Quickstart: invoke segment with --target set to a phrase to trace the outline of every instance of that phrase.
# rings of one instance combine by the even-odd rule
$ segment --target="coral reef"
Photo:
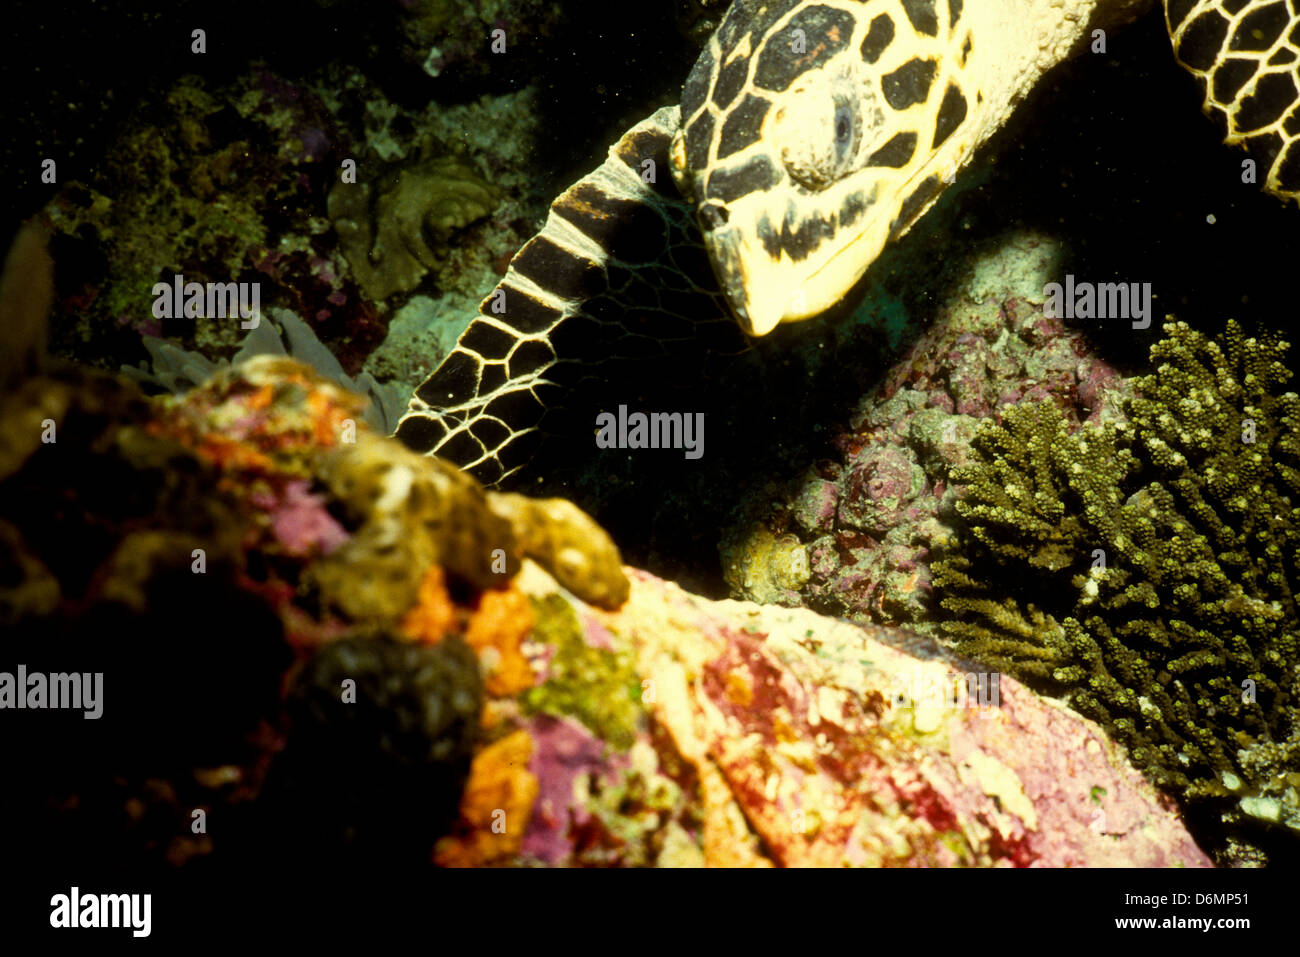
[[[73,309],[77,326],[61,330],[66,348],[80,338],[104,346],[106,331],[133,327],[157,333],[157,320],[152,319],[152,284],[175,274],[218,281],[249,278],[256,252],[272,240],[263,213],[269,203],[310,208],[311,179],[306,174],[322,170],[314,155],[285,157],[269,147],[272,137],[245,93],[243,104],[228,90],[211,91],[198,77],[184,77],[132,122],[108,155],[105,167],[86,182],[68,182],[48,208],[56,231],[78,245],[90,239],[94,250],[65,250],[67,263],[84,261]],[[239,334],[237,323],[199,323],[189,334],[205,349],[232,345]],[[98,257],[106,258],[100,269],[92,265]]]
[[[1178,322],[1152,350],[1153,373],[1136,380],[1126,421],[1072,431],[1064,414],[1050,401],[1015,407],[976,434],[970,462],[951,476],[967,488],[957,506],[966,532],[935,570],[944,608],[954,617],[945,625],[962,653],[1067,694],[1074,708],[1100,722],[1154,782],[1177,792],[1194,812],[1221,815],[1225,826],[1205,825],[1198,831],[1226,861],[1259,861],[1267,851],[1294,855],[1300,836],[1300,654],[1295,594],[1300,568],[1300,397],[1284,388],[1291,377],[1282,360],[1289,345],[1274,338],[1247,338],[1235,322],[1215,341]]]
[[[238,321],[155,319],[152,314],[152,284],[179,274],[190,280],[261,282],[263,306],[291,309],[334,354],[348,375],[357,377],[370,354],[383,344],[384,354],[370,372],[378,380],[400,377],[408,394],[442,354],[437,341],[454,340],[460,328],[425,337],[429,326],[464,323],[529,229],[538,184],[522,170],[530,139],[523,133],[533,94],[528,89],[446,108],[436,103],[411,111],[390,103],[354,71],[343,80],[332,71],[293,82],[260,65],[222,86],[185,76],[131,119],[101,168],[63,185],[46,209],[59,246],[59,312],[52,330],[58,354],[111,368],[155,350],[148,339],[164,336],[212,362],[231,357],[242,345]],[[387,342],[386,296],[414,288],[432,267],[445,304]],[[351,194],[338,183],[338,162],[355,157],[369,182],[353,188],[357,199],[335,232],[330,210]],[[497,208],[495,230],[467,233],[462,227]],[[477,131],[467,146],[465,129]],[[494,178],[490,187],[476,169]]]
[[[890,629],[854,626],[805,611],[694,597],[648,574],[635,570],[629,603],[613,613],[557,596],[553,580],[529,563],[518,581],[539,615],[530,650],[541,684],[512,701],[490,702],[487,713],[499,716],[495,742],[478,753],[465,791],[458,826],[437,848],[440,863],[768,866],[919,864],[1206,866],[1209,862],[1154,792],[1096,725],[1034,695],[1012,679],[969,674],[932,644]]]
[[[166,336],[211,359],[233,355],[244,333],[237,320],[157,319],[152,313],[153,284],[183,274],[188,280],[261,283],[261,305],[289,307],[331,344],[348,373],[357,374],[366,356],[384,338],[385,326],[351,280],[325,213],[325,196],[340,157],[352,152],[347,133],[313,86],[291,82],[259,65],[222,86],[185,76],[130,118],[102,166],[64,184],[46,209],[58,244],[60,302],[52,327],[54,348],[59,354],[112,369],[143,354],[139,336]]]
[[[4,753],[33,772],[3,796],[3,811],[34,822],[31,840],[128,861],[246,860],[270,847],[335,865],[354,858],[427,861],[435,839],[454,821],[487,689],[505,695],[533,686],[535,675],[522,650],[533,626],[532,608],[512,584],[528,549],[550,562],[575,591],[607,606],[628,592],[616,550],[600,528],[575,509],[507,502],[498,515],[489,496],[465,474],[371,433],[359,419],[365,400],[285,356],[258,356],[226,369],[183,395],[148,398],[123,378],[61,364],[0,396],[0,606],[7,654],[35,669],[102,671],[110,702],[101,720],[76,728],[54,724],[8,742]],[[189,829],[194,809],[222,816],[220,836]],[[340,756],[368,772],[334,788]],[[302,804],[311,804],[313,827],[301,827]],[[351,679],[354,707],[338,697]]]
[[[79,167],[75,178],[63,181],[44,211],[53,228],[60,267],[57,306],[51,337],[56,354],[111,370],[148,361],[161,379],[170,363],[184,380],[198,379],[241,349],[244,332],[236,321],[157,319],[151,314],[153,284],[180,275],[191,281],[259,282],[263,309],[286,309],[299,316],[351,377],[400,382],[404,400],[445,353],[527,234],[551,187],[529,169],[538,117],[533,86],[481,95],[472,89],[413,105],[386,98],[376,77],[387,69],[375,62],[362,69],[341,60],[296,73],[255,62],[227,79],[180,78],[152,92],[124,121],[103,162]],[[373,24],[382,33],[399,22],[431,24],[457,68],[484,64],[483,43],[500,18],[492,9],[463,10],[456,4],[430,3],[369,19],[360,9],[333,12]],[[558,6],[540,2],[503,20],[512,44],[556,19]],[[355,159],[364,182],[336,231],[330,207],[348,193],[339,183],[340,162]],[[424,279],[430,293],[391,330],[387,298],[412,289]],[[153,339],[162,338],[194,355],[182,358]],[[406,304],[401,296],[390,305],[399,312]]]
[[[1050,397],[1059,402],[1071,422],[1118,420],[1127,384],[1092,348],[1082,333],[1042,314],[1043,287],[1058,266],[1060,246],[1037,234],[1022,232],[1002,237],[966,260],[954,262],[937,281],[926,275],[923,288],[944,290],[944,299],[923,307],[936,313],[931,323],[892,364],[882,380],[852,408],[845,423],[833,426],[830,457],[817,460],[790,482],[755,485],[719,545],[724,575],[733,596],[764,602],[802,605],[855,620],[927,628],[931,617],[930,552],[953,535],[951,469],[965,461],[978,421],[1018,402]],[[891,316],[889,288],[874,288],[863,309],[875,318]]]
[[[398,861],[462,865],[1137,864],[1206,863],[1173,816],[1093,725],[1031,695],[1010,679],[977,688],[977,707],[930,693],[968,684],[962,667],[913,635],[858,628],[808,612],[698,599],[642,572],[623,580],[616,550],[594,523],[569,507],[486,493],[463,473],[410,453],[355,421],[363,401],[287,357],[255,356],[183,395],[150,400],[119,378],[60,369],[5,396],[0,567],[24,571],[26,585],[5,595],[6,642],[33,663],[100,661],[116,700],[90,737],[64,728],[4,744],[36,771],[0,796],[6,810],[33,822],[30,840],[77,854],[112,846],[113,860],[242,866],[267,849],[326,867]],[[32,439],[47,416],[60,428],[55,444]],[[189,827],[196,808],[222,824],[199,834]],[[526,555],[548,562],[564,585]]]
[[[169,402],[174,413],[160,424],[163,431],[205,451],[254,490],[260,472],[273,468],[294,476],[306,473],[325,490],[349,535],[345,543],[320,558],[311,571],[325,602],[355,617],[393,622],[416,602],[426,570],[438,565],[479,589],[505,584],[525,554],[552,565],[578,594],[598,603],[615,604],[627,593],[617,549],[597,525],[577,509],[539,499],[538,512],[526,512],[496,493],[485,492],[471,477],[441,460],[416,455],[355,423],[363,401],[290,359],[261,355],[215,375],[206,385]]]
[[[537,776],[528,768],[534,751],[534,742],[526,730],[520,729],[491,743],[475,756],[459,809],[459,816],[453,834],[439,842],[435,850],[435,861],[443,867],[463,867],[507,864],[521,847],[539,787]]]
[[[620,749],[626,749],[633,743],[641,710],[639,703],[639,684],[630,657],[625,650],[620,654],[609,648],[594,646],[586,641],[580,620],[562,598],[549,595],[536,610],[535,640],[552,645],[555,653],[548,661],[540,684],[520,697],[526,713],[545,712],[573,717],[600,739]]]
[[[438,267],[426,281],[430,293],[417,292],[403,303],[394,301],[386,338],[368,357],[365,368],[379,379],[396,379],[413,389],[439,364],[505,270],[510,257],[534,231],[534,220],[543,215],[551,197],[545,179],[535,174],[539,109],[537,91],[531,86],[454,105],[431,103],[421,112],[412,112],[377,98],[370,86],[349,79],[341,95],[350,100],[366,98],[362,121],[366,131],[367,153],[358,165],[363,169],[380,168],[400,169],[403,162],[418,166],[421,154],[455,159],[491,183],[496,195],[491,216],[457,232],[456,241],[437,248]]]
[[[329,193],[328,208],[351,271],[369,299],[378,300],[414,289],[428,272],[446,261],[442,250],[455,231],[491,213],[499,197],[496,190],[467,165],[453,158],[424,159],[380,175],[375,183],[337,183]]]

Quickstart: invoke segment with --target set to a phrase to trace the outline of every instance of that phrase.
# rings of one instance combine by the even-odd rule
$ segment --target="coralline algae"
[[[929,627],[932,586],[928,562],[935,546],[951,538],[953,490],[948,472],[964,462],[979,421],[1010,405],[1034,398],[1052,398],[1068,410],[1072,423],[1118,419],[1118,396],[1124,394],[1124,382],[1107,363],[1091,354],[1083,335],[1041,314],[1042,289],[1057,263],[1059,248],[1037,234],[1013,234],[968,263],[951,266],[965,274],[932,322],[898,358],[882,383],[858,404],[851,425],[832,440],[839,458],[820,462],[784,489],[759,489],[740,512],[744,517],[722,542],[723,568],[734,595],[754,600],[801,604],[856,620]],[[806,548],[808,575],[773,587],[772,542],[781,542],[784,552]]]

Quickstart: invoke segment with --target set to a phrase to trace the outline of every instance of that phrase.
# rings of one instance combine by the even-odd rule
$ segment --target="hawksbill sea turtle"
[[[545,436],[593,419],[567,404],[567,393],[583,382],[656,361],[714,350],[744,350],[747,337],[765,336],[779,324],[815,317],[846,295],[885,247],[919,220],[981,147],[1005,122],[1049,69],[1089,48],[1101,31],[1129,22],[1152,5],[1150,0],[735,0],[685,81],[680,106],[661,108],[615,142],[605,162],[554,200],[543,229],[523,246],[454,349],[414,394],[395,434],[411,448],[452,460],[488,484],[497,484],[525,465]],[[1300,199],[1300,0],[1162,0],[1175,58],[1200,84],[1205,112],[1218,120],[1229,144],[1243,146],[1258,166],[1259,185],[1282,199]]]

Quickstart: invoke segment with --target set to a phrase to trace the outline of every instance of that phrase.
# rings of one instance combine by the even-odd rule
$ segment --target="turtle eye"
[[[835,147],[837,158],[842,161],[847,158],[853,144],[854,136],[854,119],[851,109],[845,104],[836,104],[834,120]]]
[[[853,169],[861,144],[862,126],[853,91],[819,84],[794,90],[776,114],[771,135],[772,140],[780,145],[782,162],[791,178],[809,190],[821,191]]]
[[[837,165],[842,167],[850,161],[856,153],[858,148],[859,134],[857,114],[850,103],[837,98],[835,102],[834,115],[834,149]]]

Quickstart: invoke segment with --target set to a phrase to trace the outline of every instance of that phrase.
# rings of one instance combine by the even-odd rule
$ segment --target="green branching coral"
[[[1011,408],[1000,426],[987,424],[974,439],[972,461],[953,476],[968,488],[956,507],[966,526],[955,549],[933,566],[949,633],[960,652],[1038,684],[1066,692],[1076,710],[1101,722],[1155,782],[1181,794],[1190,809],[1220,809],[1231,833],[1226,840],[1204,835],[1227,860],[1260,860],[1265,847],[1291,849],[1300,831],[1300,625],[1295,592],[1300,576],[1300,400],[1284,388],[1292,375],[1282,362],[1289,343],[1246,337],[1234,322],[1214,341],[1176,322],[1151,352],[1156,372],[1137,380],[1126,423],[1070,432],[1065,417],[1051,402]]]

